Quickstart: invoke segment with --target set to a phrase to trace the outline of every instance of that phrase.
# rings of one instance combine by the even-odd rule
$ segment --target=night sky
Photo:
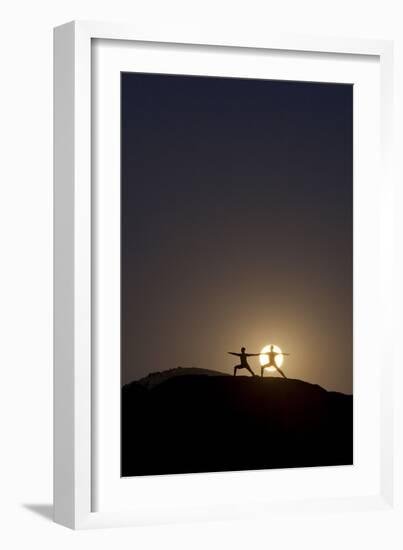
[[[263,346],[272,342],[291,354],[282,365],[287,376],[318,384],[330,390],[352,393],[352,272],[353,192],[352,115],[353,89],[351,85],[131,73],[122,73],[122,166],[121,181],[122,199],[121,300],[122,322],[122,384],[153,372],[186,365],[231,372],[237,359],[225,353],[246,346],[248,352],[259,352]],[[257,357],[249,362],[256,373],[261,371]]]

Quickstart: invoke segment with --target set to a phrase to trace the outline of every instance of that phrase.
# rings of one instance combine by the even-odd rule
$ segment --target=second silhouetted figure
[[[228,352],[229,354],[234,355],[240,357],[240,364],[235,366],[234,369],[234,376],[236,376],[236,373],[238,369],[246,369],[253,375],[251,376],[255,376],[255,375],[248,363],[247,358],[247,357],[254,356],[258,356],[261,354],[257,353],[252,354],[248,353],[245,353],[246,349],[247,348],[243,347],[241,349],[241,353],[232,352]]]
[[[274,351],[274,347],[272,344],[269,351],[270,352],[263,354],[268,356],[269,362],[261,367],[261,377],[265,376],[264,375],[264,369],[268,367],[272,367],[276,369],[284,378],[287,378],[281,369],[277,365],[275,360],[278,355],[291,355],[288,353],[276,352]]]

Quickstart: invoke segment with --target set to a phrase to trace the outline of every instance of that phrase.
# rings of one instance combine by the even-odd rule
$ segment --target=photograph
[[[0,204],[2,229],[2,385],[1,550],[29,550],[38,543],[40,550],[126,550],[303,550],[403,550],[403,372],[399,346],[403,338],[403,42],[401,1],[391,0],[372,9],[365,0],[340,0],[333,6],[315,1],[253,2],[161,0],[120,2],[21,0],[3,3],[3,67],[1,128],[4,132]]]
[[[133,72],[120,72],[121,197],[120,258],[121,477],[352,465],[353,459],[353,84]]]

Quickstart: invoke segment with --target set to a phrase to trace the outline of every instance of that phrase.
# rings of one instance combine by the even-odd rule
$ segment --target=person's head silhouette
[[[271,350],[273,353],[274,349],[274,347],[272,344],[271,346]]]
[[[242,353],[244,353],[246,349],[245,347],[242,347],[241,350]]]

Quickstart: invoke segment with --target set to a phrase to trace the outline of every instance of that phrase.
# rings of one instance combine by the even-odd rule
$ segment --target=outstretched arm
[[[240,355],[239,353],[231,352],[226,352],[229,354],[237,356],[241,356]]]
[[[244,354],[249,357],[252,356],[259,356],[262,354],[258,353],[246,353],[248,354]]]
[[[284,353],[280,352],[282,353],[276,352],[275,355],[285,355],[289,356],[291,354],[287,353]]]

